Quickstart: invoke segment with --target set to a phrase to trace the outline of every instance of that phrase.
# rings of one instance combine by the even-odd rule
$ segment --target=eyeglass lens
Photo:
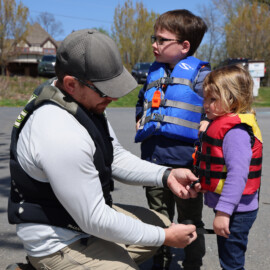
[[[104,98],[105,97],[109,97],[102,92],[96,87],[93,85],[91,85],[75,77],[74,77],[75,79],[79,81],[79,82],[83,84],[94,91],[100,95],[100,97]]]
[[[151,38],[151,42],[152,44],[156,42],[157,42],[158,45],[163,45],[163,42],[168,41],[174,41],[183,42],[180,40],[174,39],[170,39],[154,36],[156,35],[152,35]]]

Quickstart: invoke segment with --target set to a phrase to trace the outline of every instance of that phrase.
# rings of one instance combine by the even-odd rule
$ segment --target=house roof
[[[56,41],[49,35],[47,31],[46,31],[41,27],[39,23],[34,23],[34,24],[29,26],[28,32],[28,36],[26,38],[26,42],[32,45],[39,45],[44,44],[47,40],[51,40],[52,43],[57,47],[58,47],[58,45]]]

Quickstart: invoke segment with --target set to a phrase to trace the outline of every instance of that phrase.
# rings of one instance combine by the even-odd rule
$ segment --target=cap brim
[[[94,85],[103,93],[110,97],[114,98],[118,98],[122,97],[126,95],[137,87],[138,84],[131,74],[127,71],[125,67],[123,67],[123,71],[120,75],[109,80],[103,81],[93,81]]]

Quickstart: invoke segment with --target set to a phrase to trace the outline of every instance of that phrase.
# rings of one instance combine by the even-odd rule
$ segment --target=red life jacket
[[[249,173],[243,195],[252,194],[258,190],[260,186],[262,163],[262,136],[254,114],[239,114],[237,115],[226,115],[219,117],[212,122],[202,137],[202,152],[197,154],[197,159],[199,163],[198,173],[200,178],[202,189],[221,194],[227,174],[227,170],[223,154],[222,145],[224,137],[228,131],[237,125],[244,124],[248,127],[248,131],[251,137],[252,149],[252,157],[249,169]]]

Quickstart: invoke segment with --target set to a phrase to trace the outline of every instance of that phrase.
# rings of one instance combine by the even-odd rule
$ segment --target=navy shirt
[[[141,158],[150,162],[158,164],[166,165],[174,167],[191,167],[193,162],[192,155],[194,151],[194,145],[183,141],[171,139],[167,137],[160,135],[154,135],[149,138],[145,140],[141,143]],[[200,70],[198,75],[197,80],[194,86],[194,90],[198,95],[203,96],[203,91],[202,87],[203,81],[205,77],[211,70],[210,66],[205,66]],[[144,94],[146,90],[146,83],[140,91],[138,96],[138,100],[136,106],[136,122],[142,117],[143,111]]]

